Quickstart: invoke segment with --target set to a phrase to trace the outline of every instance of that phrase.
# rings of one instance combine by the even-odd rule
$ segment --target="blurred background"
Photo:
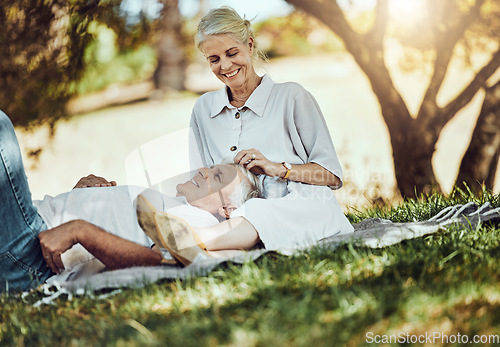
[[[212,8],[229,5],[251,21],[259,44],[270,60],[259,69],[259,74],[268,73],[275,82],[295,81],[301,84],[315,96],[324,114],[344,171],[345,187],[335,193],[345,211],[396,202],[400,199],[434,191],[448,194],[456,188],[477,191],[484,189],[500,190],[500,71],[500,3],[495,0],[288,0],[223,1],[219,0],[70,0],[0,0],[0,54],[0,109],[9,115],[15,125],[23,153],[28,178],[34,199],[42,199],[45,194],[54,195],[70,190],[80,177],[92,173],[123,184],[132,183],[130,158],[143,146],[154,142],[166,165],[174,166],[179,154],[187,153],[187,147],[156,140],[170,134],[170,140],[188,128],[191,109],[201,93],[222,88],[192,41],[199,19]]]

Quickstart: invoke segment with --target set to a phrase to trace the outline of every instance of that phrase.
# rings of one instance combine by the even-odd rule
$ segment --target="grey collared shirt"
[[[311,94],[297,83],[274,83],[269,76],[264,75],[260,85],[256,88],[243,107],[237,108],[230,104],[226,88],[207,93],[200,97],[194,106],[191,119],[191,133],[193,137],[190,150],[191,168],[195,168],[217,164],[235,156],[241,150],[255,148],[270,160],[277,163],[285,161],[294,164],[317,163],[334,174],[342,180],[342,172],[328,128],[317,102]],[[323,238],[338,234],[352,232],[352,227],[346,218],[330,188],[282,180],[262,175],[260,178],[263,184],[265,199],[251,199],[230,216],[242,216],[254,226],[267,249],[276,249],[284,247],[294,247],[315,242]]]
[[[277,163],[285,161],[294,164],[317,163],[334,174],[342,180],[342,170],[327,126],[318,104],[312,95],[300,85],[296,83],[274,83],[268,75],[264,75],[260,85],[256,88],[243,107],[237,108],[230,104],[226,88],[204,94],[195,104],[191,118],[191,129],[198,145],[190,148],[190,158],[201,158],[202,162],[191,160],[192,169],[217,164],[228,158],[233,158],[240,150],[255,148],[270,160]],[[266,198],[286,195],[285,183],[279,180],[263,176]]]

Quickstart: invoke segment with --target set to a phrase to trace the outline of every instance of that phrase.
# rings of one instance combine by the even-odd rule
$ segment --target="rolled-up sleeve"
[[[329,188],[339,189],[343,185],[342,176],[342,170],[326,122],[318,105],[315,99],[310,93],[302,88],[291,101],[291,114],[288,118],[291,139],[295,150],[301,158],[306,158],[305,162],[310,162],[318,164],[338,177],[341,182],[339,186],[333,186]]]

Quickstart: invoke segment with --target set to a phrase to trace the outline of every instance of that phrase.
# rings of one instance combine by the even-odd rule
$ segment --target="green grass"
[[[498,258],[500,247],[500,227],[485,225],[473,230],[457,228],[381,249],[374,249],[346,246],[333,250],[319,248],[291,257],[271,253],[243,265],[226,264],[219,267],[208,276],[184,281],[166,281],[138,289],[132,289],[104,298],[89,295],[58,299],[55,305],[32,306],[42,295],[36,292],[23,298],[13,295],[0,297],[0,345],[51,345],[55,346],[84,345],[219,346],[308,346],[365,345],[367,337],[384,336],[403,337],[407,335],[416,337],[437,332],[450,336],[500,335],[500,296]],[[489,201],[495,206],[500,206],[500,196],[485,192],[478,196],[457,190],[448,198],[436,194],[405,202],[401,205],[359,212],[348,217],[354,221],[376,216],[398,221],[409,221],[428,218],[446,206],[473,201],[480,203]]]

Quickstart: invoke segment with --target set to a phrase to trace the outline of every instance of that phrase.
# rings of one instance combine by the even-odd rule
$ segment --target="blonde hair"
[[[198,26],[198,30],[194,37],[196,46],[201,50],[202,43],[209,37],[215,35],[222,35],[224,34],[232,36],[235,40],[245,45],[248,43],[249,38],[252,38],[254,43],[254,49],[252,57],[254,63],[259,63],[267,61],[267,58],[263,52],[259,49],[250,21],[240,16],[233,8],[226,6],[214,9],[213,9],[206,15],[201,20]]]

